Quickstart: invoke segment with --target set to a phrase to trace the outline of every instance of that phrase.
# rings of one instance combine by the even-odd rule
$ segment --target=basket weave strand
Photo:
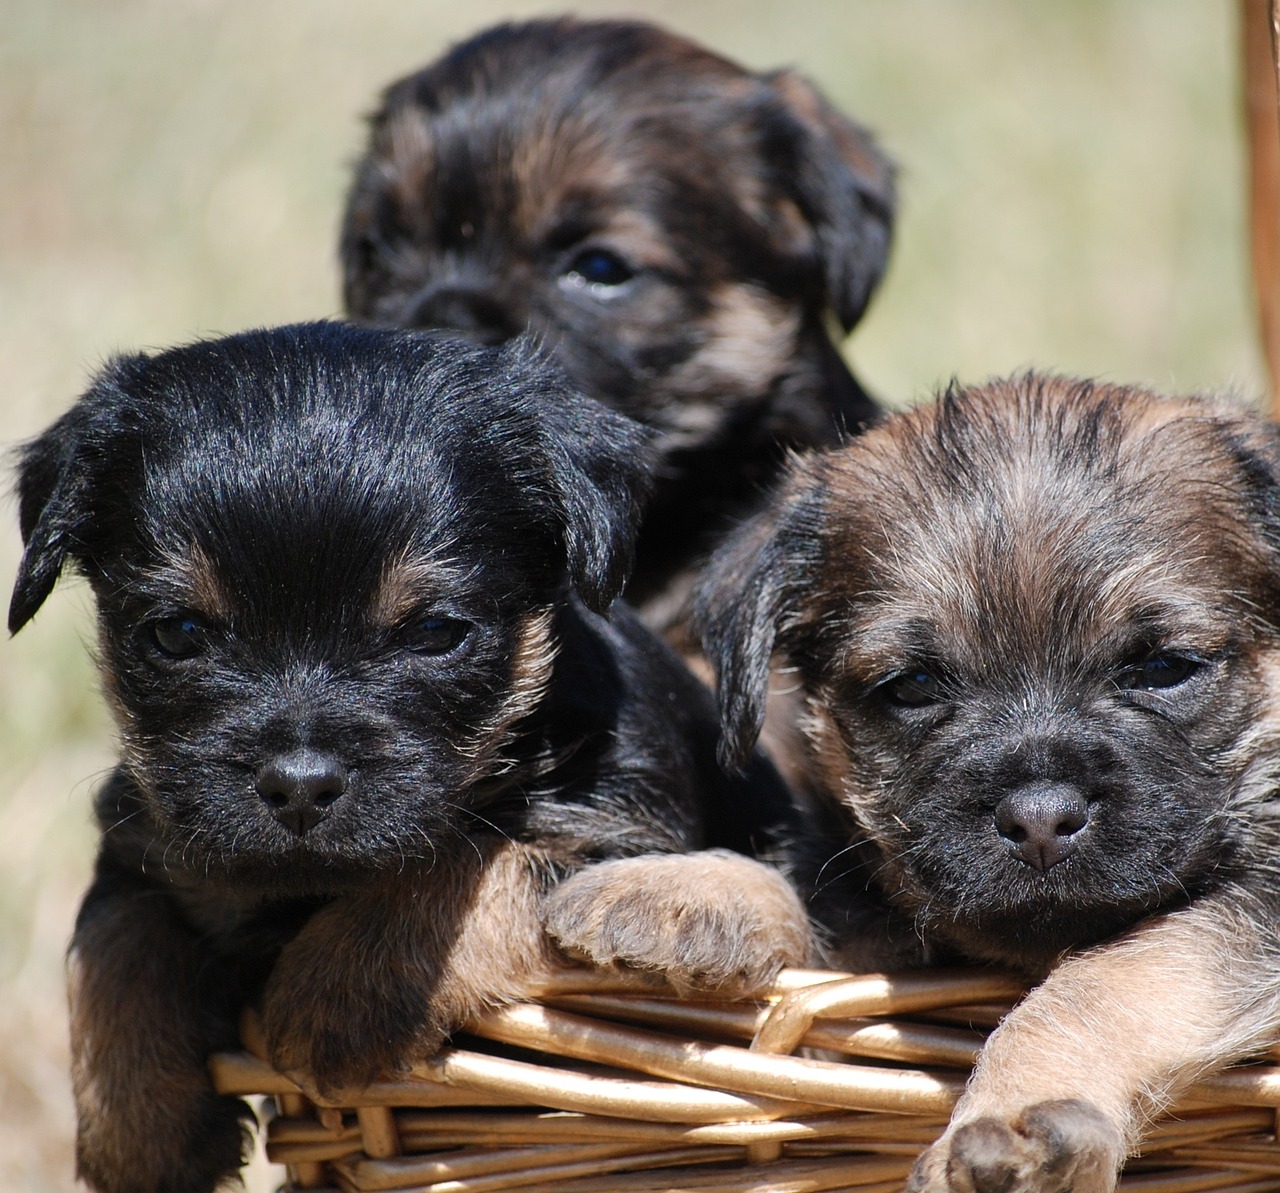
[[[1017,980],[987,970],[851,976],[820,971],[787,971],[767,996],[747,1002],[683,1000],[627,976],[567,970],[541,981],[531,1000],[479,1016],[453,1044],[403,1077],[327,1097],[267,1065],[256,1021],[245,1021],[245,1052],[217,1055],[210,1063],[220,1092],[274,1097],[276,1113],[267,1130],[267,1157],[289,1167],[289,1190],[333,1188],[348,1193],[493,1193],[554,1188],[559,1193],[819,1193],[824,1190],[899,1191],[917,1154],[941,1133],[986,1031],[1023,992]],[[1280,1067],[1258,1063],[1216,1074],[1191,1088],[1175,1113],[1155,1124],[1121,1182],[1126,1193],[1258,1193],[1280,1189],[1280,1151],[1275,1134],[1280,1095]],[[821,1060],[795,1051],[823,1049]]]

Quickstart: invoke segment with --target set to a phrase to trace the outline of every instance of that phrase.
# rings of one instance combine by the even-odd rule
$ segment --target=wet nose
[[[300,837],[304,835],[326,819],[333,807],[345,795],[348,785],[347,769],[340,760],[330,754],[306,748],[269,759],[259,770],[256,779],[256,791],[278,821]]]
[[[1023,786],[1006,795],[996,807],[994,817],[997,830],[1015,857],[1041,871],[1046,871],[1066,859],[1074,852],[1089,821],[1088,803],[1081,792],[1070,783],[1040,782]]]

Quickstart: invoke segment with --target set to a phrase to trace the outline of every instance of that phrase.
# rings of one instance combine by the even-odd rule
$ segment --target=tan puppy
[[[828,811],[809,841],[807,891],[840,965],[862,969],[960,958],[1013,965],[1042,981],[992,1036],[946,1134],[917,1164],[912,1190],[1105,1192],[1152,1117],[1196,1077],[1256,1049],[1280,1029],[1280,436],[1272,425],[1233,405],[1032,374],[963,391],[889,420],[843,449],[798,461],[769,507],[718,554],[699,600],[705,647],[719,669],[728,756],[741,761],[759,729],[771,657],[780,651],[797,671],[809,701],[807,731]]]

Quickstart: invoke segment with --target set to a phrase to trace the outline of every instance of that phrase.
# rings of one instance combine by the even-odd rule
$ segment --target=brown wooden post
[[[1280,0],[1241,0],[1245,103],[1248,140],[1250,208],[1250,234],[1254,283],[1261,341],[1270,384],[1270,408],[1273,417],[1280,418],[1280,86],[1280,58],[1276,52],[1280,41]]]

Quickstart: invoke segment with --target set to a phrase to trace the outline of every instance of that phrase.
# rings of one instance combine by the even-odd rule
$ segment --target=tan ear
[[[868,131],[842,115],[804,78],[786,70],[762,76],[797,128],[796,169],[789,181],[798,203],[816,232],[829,305],[846,333],[862,315],[887,266],[896,204],[893,165]]]

